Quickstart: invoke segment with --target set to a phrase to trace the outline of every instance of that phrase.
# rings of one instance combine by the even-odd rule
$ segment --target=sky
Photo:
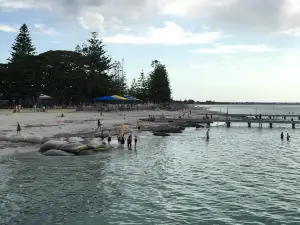
[[[142,70],[147,73],[151,70],[150,63],[155,59],[160,60],[167,67],[173,92],[173,98],[178,100],[192,99],[202,101],[210,100],[221,101],[295,102],[300,102],[300,0],[0,0],[0,62],[4,63],[9,56],[9,51],[20,27],[23,23],[27,24],[31,33],[33,43],[39,53],[49,50],[74,50],[76,45],[84,43],[92,31],[97,31],[105,44],[108,52],[115,60],[125,59],[124,67],[129,85],[133,78],[137,78]]]

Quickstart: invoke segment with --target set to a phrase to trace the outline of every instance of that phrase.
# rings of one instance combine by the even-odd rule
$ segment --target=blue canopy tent
[[[98,97],[93,100],[97,101],[116,101],[120,100],[111,96],[101,96],[103,97]]]
[[[126,95],[122,96],[130,101],[141,101],[139,99],[132,97],[128,95]]]

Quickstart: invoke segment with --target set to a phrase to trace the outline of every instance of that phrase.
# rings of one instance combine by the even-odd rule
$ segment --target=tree
[[[102,42],[102,40],[98,38],[97,32],[91,32],[91,38],[87,40],[87,44],[83,44],[83,46],[81,49],[81,54],[83,57],[84,62],[84,66],[86,74],[85,90],[87,95],[88,95],[92,98],[96,97],[100,95],[107,95],[113,88],[113,84],[112,79],[109,75],[109,70],[111,69],[112,65],[110,56],[108,56],[104,48],[105,47]],[[80,51],[77,45],[76,51]]]
[[[150,76],[149,81],[149,100],[153,102],[158,102],[162,103],[169,102],[171,99],[171,92],[170,83],[167,70],[165,65],[164,65],[160,62],[157,60],[153,60],[155,61],[152,61],[151,65],[153,69],[150,73],[149,76]]]
[[[112,65],[112,67],[110,75],[111,78],[113,83],[111,92],[114,94],[123,95],[127,94],[127,87],[125,74],[123,66],[124,64],[124,59],[121,60],[123,61],[115,61]]]
[[[147,101],[149,96],[148,97],[149,89],[149,84],[148,79],[145,75],[143,71],[141,71],[140,76],[138,80],[137,87],[137,91],[136,96],[139,100],[140,99],[144,101]]]
[[[16,38],[11,48],[11,57],[8,59],[10,63],[11,62],[15,61],[18,58],[26,56],[32,56],[36,54],[35,50],[36,50],[32,43],[30,35],[26,24],[23,24],[19,30],[19,33]]]
[[[136,97],[137,93],[137,89],[138,87],[137,86],[136,79],[134,78],[130,87],[128,91],[128,94],[133,97]]]

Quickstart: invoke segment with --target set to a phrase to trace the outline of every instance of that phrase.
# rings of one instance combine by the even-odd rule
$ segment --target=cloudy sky
[[[155,59],[161,60],[166,65],[169,72],[174,98],[179,99],[213,100],[220,101],[282,101],[287,102],[300,101],[300,0],[0,0],[0,61],[5,62],[9,55],[9,50],[19,28],[23,23],[27,24],[32,35],[33,42],[39,52],[55,49],[73,50],[77,43],[82,44],[91,31],[97,31],[105,43],[110,54],[117,59],[125,58],[125,67],[129,84],[133,78],[138,76],[142,69],[147,73],[150,69],[150,62]]]

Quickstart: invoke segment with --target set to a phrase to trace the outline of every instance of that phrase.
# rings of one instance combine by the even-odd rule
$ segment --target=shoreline
[[[150,114],[159,118],[159,116],[163,115],[167,118],[176,118],[183,114],[187,115],[189,111],[176,111],[154,110],[127,111],[115,112],[105,112],[101,116],[99,112],[93,112],[77,111],[68,109],[54,110],[55,111],[50,110],[46,112],[29,112],[25,108],[25,112],[22,112],[13,114],[10,109],[10,114],[7,113],[3,115],[3,110],[0,110],[0,135],[16,135],[16,125],[18,121],[22,128],[21,136],[35,136],[58,139],[65,139],[69,137],[73,137],[96,138],[100,136],[100,132],[97,129],[97,120],[100,119],[103,129],[104,134],[108,134],[108,130],[111,130],[113,141],[119,132],[121,123],[123,124],[125,133],[133,133],[133,135],[138,134],[137,127],[137,121],[141,126],[141,132],[145,133],[159,131],[164,128],[165,124],[158,122],[148,122],[140,121],[140,119],[148,118]],[[0,144],[0,156],[4,155],[38,150],[35,145],[31,145],[22,143],[9,143],[3,140]],[[211,113],[208,109],[191,108],[192,113],[192,117],[197,118],[199,114],[207,113]],[[179,133],[172,128],[169,133]],[[59,117],[63,112],[66,117]]]

